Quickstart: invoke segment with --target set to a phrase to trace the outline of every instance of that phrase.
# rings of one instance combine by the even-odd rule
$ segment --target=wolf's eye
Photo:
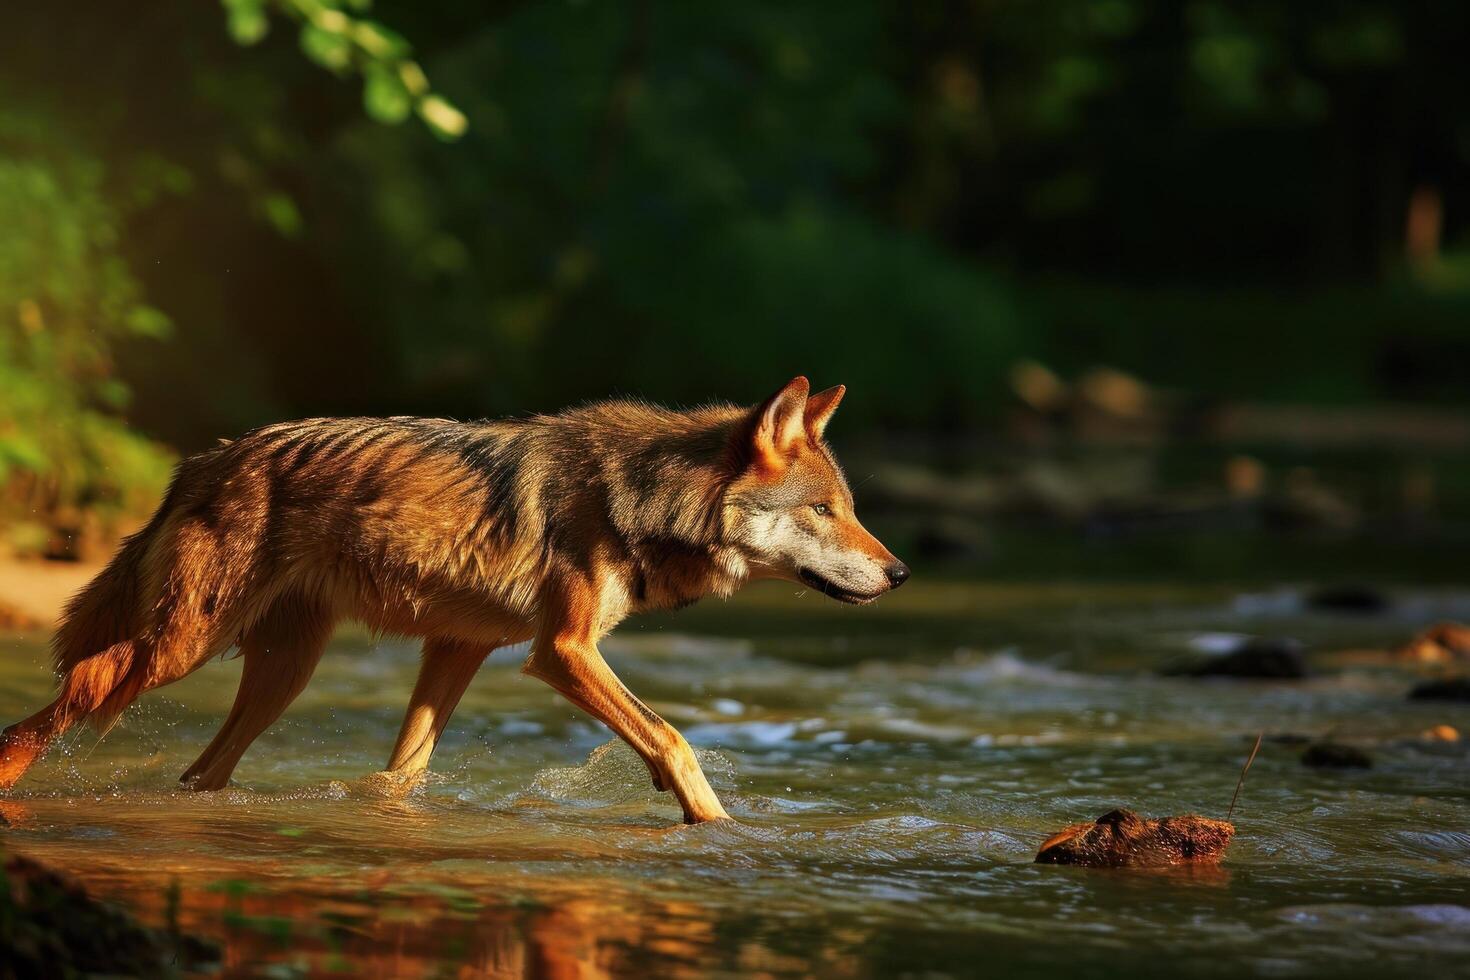
[[[820,516],[825,516],[830,512],[830,508],[828,504],[822,503],[812,505],[812,508],[815,513]]]

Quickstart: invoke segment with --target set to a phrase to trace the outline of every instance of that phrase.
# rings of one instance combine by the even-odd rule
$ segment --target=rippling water
[[[100,892],[161,918],[171,882],[180,884],[183,923],[225,941],[229,969],[290,968],[412,975],[459,969],[464,975],[762,972],[775,975],[970,974],[1064,971],[1068,974],[1465,972],[1470,961],[1470,744],[1431,744],[1419,734],[1435,723],[1470,729],[1467,707],[1406,701],[1415,673],[1371,653],[1439,617],[1467,616],[1466,596],[1402,596],[1393,614],[1371,617],[1307,613],[1293,592],[1246,596],[1205,589],[1017,587],[919,582],[872,607],[853,609],[770,585],[671,617],[629,623],[604,646],[619,674],[693,742],[736,824],[685,828],[631,751],[516,669],[524,650],[498,652],[481,672],[437,751],[431,781],[408,799],[384,798],[365,777],[386,761],[417,666],[413,645],[343,633],[297,705],[246,756],[229,791],[198,795],[175,790],[175,780],[220,724],[234,694],[239,662],[218,663],[140,703],[104,741],[81,731],[0,802],[5,845],[73,871]],[[1123,804],[1154,816],[1191,811],[1222,818],[1255,732],[1332,737],[1370,749],[1370,771],[1310,771],[1299,764],[1300,744],[1269,737],[1240,797],[1236,840],[1220,869],[1142,873],[1034,866],[1036,845],[1053,831]],[[1298,682],[1203,681],[1157,677],[1160,664],[1242,634],[1293,636],[1307,643],[1315,675]],[[41,639],[0,641],[0,719],[15,720],[49,697]]]

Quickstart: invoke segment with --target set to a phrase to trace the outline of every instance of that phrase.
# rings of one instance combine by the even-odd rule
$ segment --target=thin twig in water
[[[1227,814],[1227,822],[1231,819],[1242,786],[1246,775],[1257,754],[1262,743],[1264,732],[1259,733],[1252,749],[1241,771]]]

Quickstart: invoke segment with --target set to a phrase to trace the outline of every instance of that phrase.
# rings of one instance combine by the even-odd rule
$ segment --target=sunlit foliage
[[[463,5],[425,0],[226,0],[217,4],[100,0],[85,9],[18,3],[0,21],[0,160],[5,167],[4,357],[8,418],[119,420],[187,450],[269,419],[316,414],[418,412],[470,416],[539,410],[621,391],[679,402],[756,397],[797,371],[870,392],[845,406],[842,426],[974,430],[1001,417],[1009,365],[1025,356],[1072,375],[1100,361],[1207,399],[1463,401],[1464,323],[1470,280],[1463,194],[1470,185],[1464,99],[1470,63],[1452,40],[1470,26],[1464,5],[1123,0],[914,0],[906,3],[689,5],[648,0]],[[31,423],[10,422],[6,481],[51,465]],[[35,339],[88,322],[73,342],[93,353],[47,364]],[[77,228],[77,259],[50,261],[64,228]]]
[[[0,114],[0,139],[9,147],[29,147],[35,154],[0,157],[0,316],[0,508],[11,544],[24,550],[67,550],[87,522],[108,522],[146,505],[162,484],[169,455],[126,426],[119,416],[129,401],[129,389],[119,377],[113,360],[112,345],[123,337],[163,339],[171,330],[167,316],[144,302],[137,282],[117,251],[122,216],[102,191],[102,169],[92,160],[67,150],[54,131],[15,113]],[[142,181],[132,187],[135,195],[148,193]]]

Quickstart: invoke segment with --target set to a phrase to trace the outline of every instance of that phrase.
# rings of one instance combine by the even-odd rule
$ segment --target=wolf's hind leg
[[[6,728],[0,735],[0,790],[9,790],[38,761],[52,742],[70,727],[71,722],[61,710],[61,698],[20,722]]]
[[[404,721],[387,767],[388,772],[413,781],[427,770],[430,758],[453,712],[468,686],[491,649],[488,645],[473,643],[442,637],[431,637],[424,642],[420,672],[412,694]]]
[[[126,640],[73,662],[62,675],[58,697],[48,707],[5,731],[0,738],[0,789],[8,788],[42,755],[49,744],[77,723],[86,720],[104,734],[141,694],[182,679],[227,647],[231,633],[228,617],[205,615],[191,604],[175,603],[160,615],[160,624],[136,639]]]
[[[180,776],[180,781],[197,790],[217,790],[226,786],[236,766],[254,740],[275,722],[307,685],[331,634],[333,622],[329,612],[318,603],[295,594],[281,596],[244,636],[241,648],[244,661],[239,689],[233,706],[222,728],[197,760]]]
[[[55,702],[35,714],[5,729],[0,735],[0,791],[10,789],[41,756],[49,744],[59,733],[53,724],[55,707]]]
[[[0,789],[9,788],[43,754],[49,744],[80,721],[90,721],[104,734],[131,703],[144,693],[179,680],[207,661],[223,645],[205,625],[175,617],[150,646],[139,640],[123,641],[76,663],[61,677],[59,697],[44,709],[8,729],[0,737]]]

